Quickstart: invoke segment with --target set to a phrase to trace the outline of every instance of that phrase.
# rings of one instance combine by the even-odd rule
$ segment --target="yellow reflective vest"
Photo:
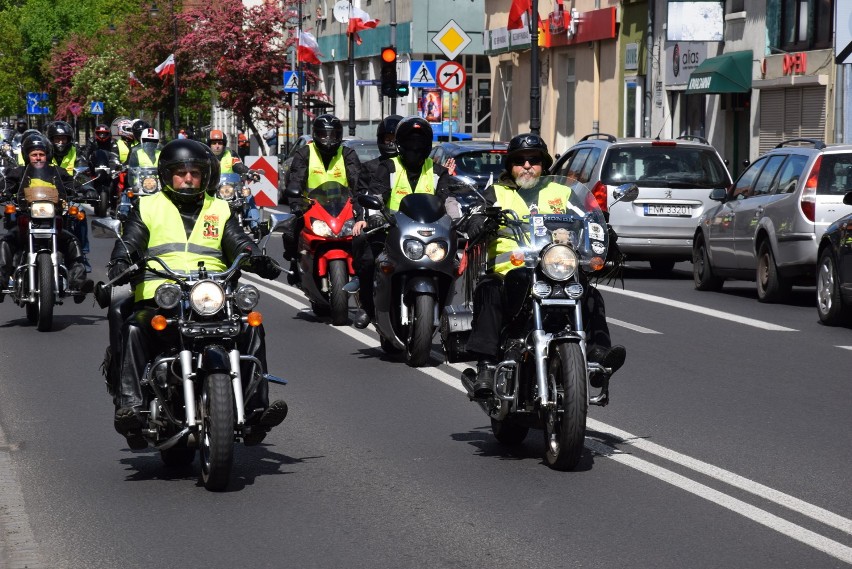
[[[222,251],[221,242],[226,223],[231,214],[228,202],[216,198],[205,193],[203,205],[191,234],[188,239],[178,209],[163,192],[139,198],[139,212],[143,222],[149,230],[148,254],[156,256],[163,260],[173,271],[187,273],[197,270],[199,261],[204,261],[206,269],[211,272],[220,272],[227,268]],[[158,286],[167,281],[159,276],[146,272],[141,283],[135,286],[135,301],[152,299]],[[149,264],[155,269],[160,268],[155,261]]]
[[[512,252],[519,247],[512,234],[506,227],[502,226],[499,230],[497,238],[489,242],[488,257],[489,272],[505,274],[516,267],[509,260]],[[570,202],[571,188],[565,185],[550,182],[538,191],[536,202],[538,214],[561,214],[566,213]],[[506,210],[513,210],[522,219],[528,219],[531,212],[529,206],[516,189],[501,185],[493,185],[497,200],[494,205]]]
[[[68,151],[59,163],[57,164],[55,157],[51,162],[52,165],[57,165],[64,169],[69,175],[74,175],[74,168],[76,163],[77,153],[76,145],[72,144]]]
[[[438,178],[433,169],[433,162],[430,157],[424,161],[416,187],[412,190],[408,177],[407,172],[399,157],[396,156],[390,159],[394,163],[395,171],[391,173],[390,187],[391,191],[387,206],[392,211],[397,211],[403,197],[412,193],[422,193],[435,194]]]
[[[122,139],[118,139],[117,144],[119,159],[122,163],[126,162],[129,157],[130,151],[133,145],[129,145]]]
[[[233,157],[229,150],[225,149],[221,158],[220,159],[220,173],[223,174],[229,173],[233,173]]]
[[[345,187],[348,187],[348,183],[343,156],[343,146],[340,147],[326,170],[323,160],[314,144],[308,145],[309,151],[307,186],[307,191],[314,189],[327,182],[335,182]]]
[[[150,157],[144,150],[140,149],[137,153],[138,166],[147,168],[156,167],[161,151],[160,149],[155,150],[155,159],[153,162]]]

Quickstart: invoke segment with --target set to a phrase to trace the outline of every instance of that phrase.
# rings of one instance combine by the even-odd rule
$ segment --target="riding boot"
[[[474,398],[479,399],[486,399],[492,396],[494,392],[494,374],[496,366],[496,362],[492,358],[480,359],[477,365],[477,376],[473,386],[474,392]]]
[[[81,256],[70,265],[68,273],[69,289],[74,292],[73,297],[75,303],[80,305],[85,299],[86,295],[94,290],[94,283],[92,279],[86,278],[87,271]]]
[[[622,367],[626,359],[626,349],[620,345],[610,347],[606,347],[596,346],[589,349],[587,356],[588,361],[599,363],[602,367],[607,368],[610,372],[597,373],[591,374],[589,378],[590,386],[597,388],[604,386],[604,374],[611,376]]]

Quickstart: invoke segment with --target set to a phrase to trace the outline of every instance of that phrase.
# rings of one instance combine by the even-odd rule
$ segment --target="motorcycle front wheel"
[[[416,295],[412,308],[411,321],[409,325],[409,335],[406,347],[406,363],[412,367],[419,367],[424,366],[430,355],[434,330],[434,320],[435,298],[424,294]]]
[[[200,452],[201,476],[204,487],[211,491],[223,491],[228,485],[233,462],[234,442],[234,406],[232,386],[230,375],[223,373],[214,373],[209,375],[203,385],[200,405],[201,415]]]
[[[563,471],[575,468],[579,461],[583,451],[587,412],[587,396],[586,363],[580,346],[575,343],[561,343],[551,353],[548,369],[548,379],[551,386],[555,386],[555,392],[551,392],[550,396],[555,399],[555,409],[546,411],[544,428],[545,460],[550,468]]]
[[[106,217],[109,207],[110,203],[110,199],[109,192],[105,190],[98,191],[98,202],[95,206],[95,215],[98,217]]]
[[[348,269],[346,260],[340,259],[329,262],[328,269],[330,310],[332,325],[337,326],[341,326],[348,323],[348,306],[349,300],[348,295],[343,288],[348,283]]]
[[[37,312],[36,323],[38,331],[50,331],[52,327],[53,312],[54,304],[54,272],[50,254],[46,252],[42,252],[37,255],[36,262],[38,287],[37,304]]]

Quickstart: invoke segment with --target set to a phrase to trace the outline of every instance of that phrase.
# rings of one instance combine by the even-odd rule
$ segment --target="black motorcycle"
[[[556,183],[571,187],[570,203],[563,214],[532,214],[522,219],[513,211],[490,207],[486,212],[494,227],[503,227],[521,247],[511,254],[511,262],[516,268],[506,274],[504,284],[507,307],[492,395],[485,400],[475,400],[491,419],[493,435],[502,443],[512,445],[521,444],[531,427],[544,429],[545,461],[552,469],[572,470],[579,461],[583,448],[588,405],[607,405],[609,397],[609,380],[612,370],[587,360],[586,330],[582,315],[582,306],[594,276],[606,267],[609,234],[603,213],[586,187],[567,178],[547,177],[540,184]],[[448,308],[442,318],[442,340],[447,360],[452,362],[473,360],[464,347],[470,332],[471,312],[470,294],[476,279],[465,280],[465,304]],[[479,276],[485,273],[487,254],[483,244],[473,245],[466,273]],[[616,190],[617,201],[634,201],[638,194],[637,186],[623,186]],[[469,368],[463,372],[461,379],[472,401],[477,372]],[[590,384],[600,385],[600,393],[590,397]]]
[[[155,300],[158,307],[150,321],[152,327],[173,341],[171,347],[151,358],[141,382],[144,403],[142,435],[159,451],[166,465],[190,464],[194,459],[196,448],[200,453],[202,481],[207,490],[220,491],[229,483],[234,451],[234,441],[252,436],[252,427],[246,424],[247,418],[259,410],[246,408],[263,379],[280,384],[288,382],[266,373],[257,357],[241,353],[240,346],[246,343],[252,328],[261,325],[262,315],[255,310],[260,298],[259,290],[251,284],[238,284],[235,277],[249,253],[241,253],[229,268],[219,273],[210,272],[202,265],[189,274],[175,272],[156,256],[150,256],[131,265],[123,274],[102,286],[109,287],[143,271],[169,280],[156,289]],[[121,221],[103,217],[92,222],[96,236],[119,236]],[[273,215],[273,222],[280,228],[280,221]]]
[[[117,155],[98,148],[88,159],[80,159],[75,167],[75,182],[79,185],[78,194],[79,200],[94,207],[96,217],[106,217],[110,208],[117,206],[116,181],[120,170]]]

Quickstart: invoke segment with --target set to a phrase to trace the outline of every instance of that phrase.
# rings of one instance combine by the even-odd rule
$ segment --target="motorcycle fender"
[[[325,251],[319,259],[317,267],[319,276],[322,277],[326,276],[328,269],[328,264],[334,260],[342,259],[347,261],[347,269],[350,275],[354,274],[352,263],[351,253],[343,249],[330,249]]]
[[[225,372],[230,373],[231,369],[229,354],[222,346],[210,345],[204,348],[201,355],[200,368],[206,372],[210,373],[217,372]]]
[[[406,281],[403,293],[404,298],[408,299],[413,294],[424,294],[433,296],[437,299],[439,292],[436,287],[435,282],[433,278],[424,276],[423,277],[415,276]]]

